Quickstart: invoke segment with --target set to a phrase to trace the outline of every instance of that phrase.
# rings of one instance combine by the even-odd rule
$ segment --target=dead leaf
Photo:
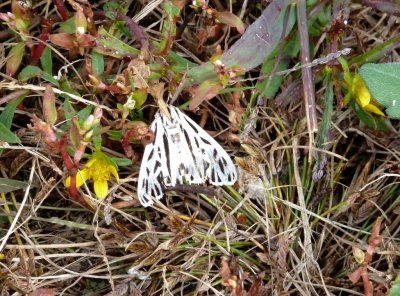
[[[128,247],[126,248],[130,251],[134,253],[143,253],[150,252],[154,250],[154,248],[150,246],[146,243],[142,241],[136,241],[131,243],[130,243]]]
[[[49,36],[49,40],[56,45],[67,49],[72,49],[76,48],[77,44],[76,43],[76,38],[74,35],[66,33],[58,33],[56,34],[50,34]]]
[[[225,259],[222,259],[221,262],[221,266],[219,270],[219,273],[221,277],[223,283],[227,282],[230,278],[231,277],[231,273],[230,269],[229,264]]]
[[[264,277],[265,273],[266,272],[261,272],[261,273],[254,276],[253,282],[247,294],[247,296],[256,296],[260,295],[260,292],[262,284],[263,283],[262,278]]]
[[[207,80],[202,83],[195,89],[194,94],[190,103],[189,108],[190,110],[194,110],[196,108],[204,101],[209,100],[215,97],[223,88],[223,87],[220,82],[211,82]]]
[[[159,241],[158,236],[154,227],[150,221],[148,220],[146,220],[146,226],[147,240],[150,244],[151,246],[155,248],[159,245]]]
[[[214,16],[218,21],[231,27],[235,27],[240,34],[243,34],[245,30],[245,26],[241,19],[232,13],[228,11],[224,11],[220,12],[213,10],[212,13]]]
[[[129,63],[127,68],[125,72],[127,82],[131,82],[128,80],[130,79],[128,75],[131,74],[133,79],[133,82],[135,86],[135,88],[144,89],[150,88],[149,87],[149,78],[151,74],[151,72],[150,67],[146,64],[144,60],[139,58],[135,58],[137,59],[134,59]]]
[[[17,175],[20,170],[25,167],[26,164],[30,161],[32,156],[28,153],[23,150],[17,154],[12,160],[10,172],[10,177],[12,178]]]

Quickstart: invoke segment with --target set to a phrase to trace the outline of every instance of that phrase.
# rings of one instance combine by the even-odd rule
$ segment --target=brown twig
[[[371,283],[368,278],[367,268],[369,263],[372,259],[373,254],[375,250],[379,245],[383,237],[379,233],[381,224],[382,222],[382,218],[378,217],[373,227],[371,235],[368,241],[368,247],[365,256],[364,260],[359,268],[357,269],[349,275],[349,278],[354,284],[358,282],[361,276],[363,282],[364,288],[364,296],[373,296],[373,287]]]
[[[57,10],[63,19],[65,21],[69,19],[69,14],[64,5],[63,1],[59,0],[53,0],[53,2]]]
[[[117,12],[117,18],[121,20],[125,21],[129,29],[136,38],[141,45],[141,49],[144,50],[148,51],[149,47],[149,41],[141,27],[129,17],[119,12]]]
[[[304,67],[306,68],[302,68],[302,74],[304,94],[304,101],[306,113],[308,129],[309,131],[310,139],[313,139],[312,134],[318,130],[317,123],[317,119],[315,99],[315,91],[313,82],[312,77],[312,73],[311,68]],[[310,62],[310,54],[307,16],[306,4],[306,0],[300,0],[297,5],[298,25],[299,32],[300,36],[301,50],[301,63],[306,64]]]
[[[26,90],[18,90],[20,91],[16,91],[4,96],[1,98],[0,99],[0,106],[4,104],[21,96],[27,95],[30,92]]]
[[[32,58],[32,64],[35,65],[36,65],[41,57],[46,45],[45,43],[49,38],[49,34],[51,27],[51,26],[50,22],[43,24],[43,27],[40,38],[40,41],[37,46],[33,53]]]

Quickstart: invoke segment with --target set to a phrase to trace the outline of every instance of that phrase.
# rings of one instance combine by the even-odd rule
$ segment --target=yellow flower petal
[[[369,104],[371,100],[371,95],[362,78],[359,74],[356,74],[353,79],[352,92],[353,96],[356,100],[359,105],[363,108]]]
[[[78,188],[82,186],[84,182],[90,178],[90,173],[87,169],[83,169],[85,170],[78,171],[76,177],[76,187]],[[71,177],[67,177],[66,182],[65,180],[65,185],[67,188],[70,187]]]
[[[97,160],[98,162],[98,157],[97,159],[95,152],[92,156],[92,157],[86,164],[87,167],[91,167]]]
[[[110,171],[117,181],[119,184],[119,177],[116,167],[114,165],[110,165],[109,168]]]
[[[99,180],[94,182],[94,190],[97,197],[101,200],[102,200],[107,196],[108,192],[108,184],[106,180]]]
[[[383,116],[385,115],[378,107],[372,104],[369,104],[365,106],[364,105],[363,109],[369,112],[370,112]]]
[[[99,150],[93,153],[90,158],[86,164],[86,168],[78,172],[76,180],[77,187],[80,187],[85,181],[89,179],[93,180],[94,184],[94,190],[96,195],[99,199],[103,199],[107,196],[108,192],[108,182],[112,174],[116,179],[119,183],[119,177],[117,169],[118,168],[114,161],[101,151]],[[68,177],[65,183],[68,188],[70,185],[70,177]]]

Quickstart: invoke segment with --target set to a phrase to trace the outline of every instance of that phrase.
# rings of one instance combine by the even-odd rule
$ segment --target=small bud
[[[97,107],[96,106],[94,113],[95,120],[94,123],[95,125],[99,124],[102,117],[102,109]]]
[[[220,59],[218,59],[213,63],[217,66],[222,66],[223,68],[224,65]]]
[[[86,33],[87,27],[87,20],[82,8],[80,8],[76,11],[75,16],[75,20],[76,34],[78,35],[82,35]]]
[[[123,105],[124,109],[131,110],[133,110],[135,106],[136,102],[137,101],[133,100],[133,94],[131,93],[128,97],[126,103]]]
[[[77,27],[76,30],[78,34],[83,35],[85,32],[85,28],[83,27]]]
[[[89,130],[93,127],[95,118],[94,115],[90,114],[86,119],[83,124],[82,126],[82,130],[84,131],[88,131]]]
[[[360,249],[354,246],[352,247],[353,251],[353,255],[355,259],[358,264],[362,264],[364,261],[365,257],[365,253]]]
[[[86,142],[90,142],[92,137],[93,137],[93,129],[89,131],[84,135],[83,140]]]

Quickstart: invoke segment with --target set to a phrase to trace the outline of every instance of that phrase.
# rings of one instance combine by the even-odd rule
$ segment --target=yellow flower
[[[119,183],[119,176],[117,170],[117,166],[112,159],[111,159],[102,152],[101,151],[97,151],[92,154],[90,160],[86,164],[85,168],[77,173],[76,178],[76,185],[78,188],[82,186],[85,181],[89,179],[92,179],[94,183],[94,190],[97,197],[102,200],[107,196],[108,192],[108,181],[112,174],[116,179]],[[65,183],[66,187],[70,187],[70,177],[68,177]]]
[[[354,98],[359,106],[365,110],[379,115],[384,116],[384,113],[378,108],[377,104],[373,98],[372,98],[370,93],[362,78],[358,73],[352,77],[349,75],[346,80],[349,85],[349,92],[346,96],[344,102],[344,106],[349,102],[351,98]]]

